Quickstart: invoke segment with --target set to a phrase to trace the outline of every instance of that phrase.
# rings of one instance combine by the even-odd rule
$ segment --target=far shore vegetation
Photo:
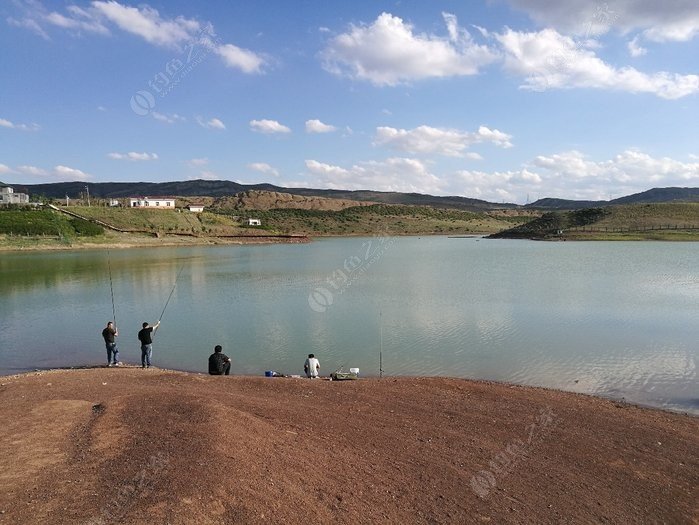
[[[106,201],[94,200],[92,205],[62,206],[0,206],[0,249],[11,250],[206,244],[253,242],[288,242],[290,238],[334,236],[410,235],[489,236],[493,238],[517,238],[551,240],[633,240],[692,241],[699,240],[699,203],[668,203],[623,205],[568,211],[545,212],[528,209],[513,209],[478,212],[423,206],[377,204],[346,207],[338,210],[286,208],[282,209],[236,209],[232,207],[209,208],[198,214],[184,209],[140,209],[108,206]],[[262,226],[247,226],[250,218],[260,219]]]

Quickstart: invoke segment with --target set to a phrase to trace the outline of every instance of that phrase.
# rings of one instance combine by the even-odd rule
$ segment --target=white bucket
[[[359,375],[359,368],[350,368],[349,371],[354,374]]]

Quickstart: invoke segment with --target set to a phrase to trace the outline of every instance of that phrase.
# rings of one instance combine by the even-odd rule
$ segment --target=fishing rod
[[[383,349],[383,330],[382,317],[382,313],[380,310],[380,343],[379,360],[379,364],[380,378],[383,378],[382,351]]]
[[[181,273],[184,268],[184,263],[180,268],[176,277],[175,282],[166,302],[164,307],[159,317],[158,322],[159,323],[161,321],[166,309],[175,290],[176,285],[178,280]]]
[[[112,273],[111,269],[110,256],[109,251],[107,251],[108,257],[108,265],[110,284],[110,288],[113,314],[114,326],[116,330],[117,324],[115,309],[115,305],[113,287]]]

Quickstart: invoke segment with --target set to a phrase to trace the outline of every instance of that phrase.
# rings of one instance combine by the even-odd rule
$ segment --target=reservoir
[[[268,369],[284,374],[301,374],[305,356],[313,352],[320,360],[322,376],[340,368],[359,367],[361,376],[413,376],[445,376],[510,382],[605,396],[653,406],[699,413],[697,362],[699,355],[699,244],[654,242],[546,242],[437,237],[328,238],[308,244],[295,244],[13,253],[0,254],[0,374],[8,375],[34,369],[107,364],[101,331],[115,311],[121,361],[140,365],[139,331],[142,322],[156,323],[170,297],[153,344],[154,366],[206,373],[207,358],[216,343],[233,359],[233,374],[263,375]]]

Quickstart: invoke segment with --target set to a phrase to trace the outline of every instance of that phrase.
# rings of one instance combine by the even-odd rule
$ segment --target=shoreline
[[[699,481],[699,418],[619,403],[589,396],[524,386],[441,378],[394,378],[329,381],[241,376],[225,377],[167,370],[101,367],[22,374],[0,378],[1,413],[7,430],[0,438],[0,523],[227,523],[312,522],[445,523],[656,522],[692,523],[699,515],[695,494]]]
[[[476,384],[501,386],[508,388],[515,388],[534,389],[591,398],[625,406],[657,411],[690,417],[699,418],[699,407],[695,408],[690,406],[662,406],[629,399],[623,396],[617,397],[610,395],[597,394],[567,390],[560,388],[485,379],[450,376],[421,376],[399,375],[385,375],[382,379],[377,375],[363,373],[360,379],[374,381],[398,379],[405,380],[441,379],[446,380],[463,381]],[[109,369],[114,368],[99,364],[43,368],[36,368],[29,370],[24,370],[9,374],[0,373],[0,383],[7,378],[19,378],[26,375],[52,373],[72,371]],[[153,369],[166,372],[208,376],[207,372],[203,369],[199,371],[173,368],[162,368],[154,365]],[[228,377],[253,379],[257,378],[270,379],[260,374],[232,374]],[[123,363],[115,369],[140,370],[142,365]],[[294,378],[288,375],[271,378],[280,380],[289,379],[305,379],[304,377]],[[319,380],[330,381],[329,376],[319,376]]]

